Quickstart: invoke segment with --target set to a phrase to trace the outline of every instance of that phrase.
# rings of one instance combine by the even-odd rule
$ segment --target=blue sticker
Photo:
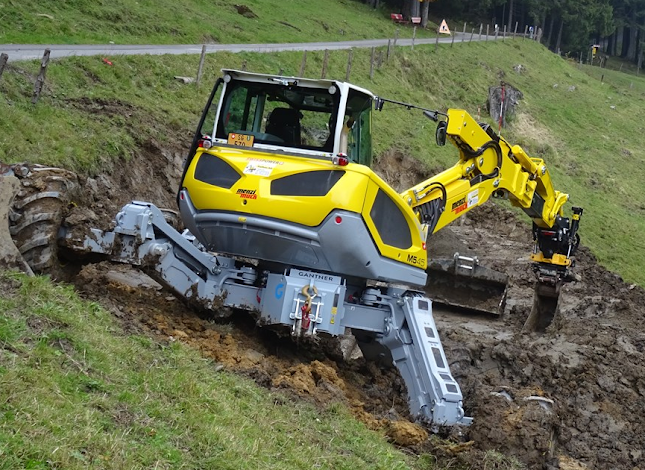
[[[281,299],[284,294],[284,287],[285,287],[284,283],[281,283],[277,285],[275,291],[275,295],[276,299]]]

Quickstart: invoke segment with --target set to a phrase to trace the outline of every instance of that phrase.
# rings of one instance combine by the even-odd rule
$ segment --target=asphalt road
[[[51,50],[50,59],[74,56],[92,56],[99,55],[108,57],[122,55],[201,54],[202,44],[186,45],[116,45],[112,44],[102,45],[39,45],[5,44],[0,46],[0,52],[8,55],[10,61],[41,59],[46,48]],[[293,43],[273,44],[206,44],[206,50],[211,53],[225,51],[237,53],[245,51],[252,52],[263,52],[332,50],[356,48],[368,48],[388,45],[388,39],[367,40],[335,42]],[[455,33],[455,42],[470,41],[470,34]],[[415,39],[415,45],[436,43],[436,38]],[[413,43],[411,39],[398,38],[396,46],[409,46]],[[439,43],[449,43],[453,41],[452,37],[440,37]],[[474,34],[473,41],[479,40],[479,34]],[[488,40],[495,40],[495,36],[489,36]],[[482,39],[486,38],[485,34]]]

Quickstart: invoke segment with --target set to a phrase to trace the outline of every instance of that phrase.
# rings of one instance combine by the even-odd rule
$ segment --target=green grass
[[[222,469],[358,469],[431,469],[430,458],[405,456],[386,442],[382,435],[368,430],[350,416],[342,405],[333,405],[322,411],[262,389],[249,380],[216,369],[211,362],[200,358],[196,352],[177,343],[163,345],[145,337],[125,334],[111,315],[95,303],[81,300],[71,287],[55,286],[45,277],[30,278],[14,274],[0,274],[3,295],[0,301],[0,403],[0,469],[98,468],[129,469],[151,468]]]
[[[212,43],[269,43],[348,40],[394,37],[397,26],[393,24],[385,7],[376,11],[355,0],[284,0],[277,2],[250,0],[243,2],[224,0],[105,0],[64,0],[53,2],[38,0],[4,0],[0,5],[0,43],[16,43],[43,44],[52,43],[73,44],[96,43],[137,44]],[[256,17],[242,16],[235,7],[236,3],[246,5]],[[401,27],[401,37],[412,37],[412,27]],[[418,30],[418,37],[429,36],[430,32]]]
[[[487,121],[485,106],[488,87],[504,80],[525,93],[512,126],[502,131],[507,140],[524,146],[529,154],[545,158],[557,189],[571,194],[571,203],[585,207],[580,233],[584,244],[590,247],[604,265],[620,274],[627,280],[645,285],[645,243],[640,235],[645,231],[645,197],[641,189],[645,173],[644,99],[645,81],[641,78],[610,70],[585,66],[557,57],[534,42],[517,39],[497,42],[447,45],[406,48],[397,48],[369,80],[370,50],[355,50],[350,80],[383,96],[440,109],[459,106]],[[151,138],[161,143],[171,140],[186,149],[212,82],[222,67],[239,68],[262,72],[298,74],[303,54],[294,52],[265,55],[252,53],[207,55],[203,86],[181,85],[172,76],[196,74],[197,56],[115,57],[110,68],[98,58],[74,58],[53,62],[48,71],[47,88],[38,106],[29,103],[38,62],[22,63],[6,70],[0,82],[0,114],[0,160],[12,162],[28,160],[64,166],[81,172],[96,173],[137,154],[139,146]],[[385,110],[374,117],[375,154],[397,147],[439,170],[453,164],[458,156],[451,146],[439,148],[434,145],[434,124],[417,113],[386,104]],[[347,51],[333,51],[326,76],[344,78],[347,64]],[[308,52],[306,75],[316,77],[320,74],[324,52]],[[99,114],[83,103],[113,103],[114,110]],[[526,68],[521,75],[512,70],[519,63]]]

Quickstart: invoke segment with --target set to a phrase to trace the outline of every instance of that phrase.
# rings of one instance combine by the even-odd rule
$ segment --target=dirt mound
[[[84,266],[74,280],[77,289],[85,295],[102,303],[122,322],[126,330],[151,335],[163,342],[179,341],[193,347],[225,368],[250,377],[261,385],[274,390],[279,390],[294,398],[309,400],[320,406],[327,406],[331,403],[340,402],[346,404],[355,416],[371,428],[384,428],[395,442],[417,444],[427,437],[424,429],[411,423],[392,424],[408,417],[407,398],[402,380],[394,369],[380,367],[363,359],[347,362],[332,359],[336,345],[320,341],[301,344],[291,340],[290,336],[258,327],[250,314],[242,312],[228,319],[226,323],[199,316],[182,302],[161,289],[155,281],[130,267],[103,262]]]

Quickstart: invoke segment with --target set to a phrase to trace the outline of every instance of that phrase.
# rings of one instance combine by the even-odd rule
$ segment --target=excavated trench
[[[557,316],[543,334],[521,332],[532,307],[533,277],[527,257],[531,249],[530,228],[512,213],[491,203],[478,209],[433,237],[428,250],[435,257],[451,256],[455,252],[478,256],[482,264],[508,274],[510,286],[501,318],[450,311],[437,305],[435,315],[451,369],[463,389],[466,412],[476,420],[469,429],[441,431],[446,440],[427,439],[427,429],[409,422],[405,387],[397,372],[386,365],[366,361],[359,355],[343,361],[337,341],[296,343],[275,332],[257,327],[252,316],[241,311],[221,320],[192,310],[133,268],[103,262],[80,265],[76,256],[61,250],[65,263],[57,262],[57,253],[31,248],[28,256],[37,257],[44,270],[74,284],[82,294],[103,304],[130,330],[149,335],[160,341],[182,341],[223,367],[253,378],[259,385],[283,391],[287,399],[309,400],[323,407],[333,402],[344,402],[368,427],[385,429],[392,441],[415,452],[432,451],[443,463],[454,462],[481,469],[487,451],[495,450],[517,458],[529,468],[598,469],[645,469],[645,327],[642,320],[645,312],[645,290],[623,282],[620,277],[601,268],[589,251],[582,247],[578,256],[579,282],[564,287]],[[135,159],[93,179],[58,172],[53,179],[42,170],[37,178],[24,177],[20,201],[53,185],[62,196],[44,201],[46,212],[54,214],[79,235],[91,227],[106,228],[120,207],[132,199],[149,200],[160,207],[175,208],[175,192],[181,173],[182,150],[147,142]],[[417,162],[394,152],[381,156],[377,171],[396,188],[408,187],[429,174]],[[37,199],[12,213],[15,227],[28,211],[39,211]],[[28,230],[13,230],[19,247],[30,238]],[[55,230],[50,218],[43,218],[44,230]]]

